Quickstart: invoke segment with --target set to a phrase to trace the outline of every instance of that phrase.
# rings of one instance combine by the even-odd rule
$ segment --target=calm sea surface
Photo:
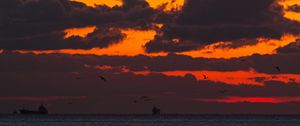
[[[156,116],[145,116],[141,115],[135,116],[129,116],[121,115],[123,116],[111,115],[54,115],[36,116],[14,115],[0,115],[0,126],[300,126],[300,116],[194,116],[178,116],[174,115]]]

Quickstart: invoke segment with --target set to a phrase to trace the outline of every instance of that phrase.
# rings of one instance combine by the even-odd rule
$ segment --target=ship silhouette
[[[161,110],[155,106],[152,108],[152,115],[160,115],[161,114]]]
[[[48,114],[48,111],[44,105],[43,104],[39,106],[38,109],[39,110],[30,110],[24,109],[24,108],[19,110],[19,114],[33,114],[44,115]]]

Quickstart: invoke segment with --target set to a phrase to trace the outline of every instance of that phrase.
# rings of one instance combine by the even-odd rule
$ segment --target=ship
[[[35,115],[47,115],[48,113],[48,111],[44,105],[40,105],[38,108],[38,110],[30,110],[24,109],[24,108],[19,110],[19,114]]]
[[[161,114],[161,110],[157,107],[155,105],[152,109],[152,115],[160,115]]]

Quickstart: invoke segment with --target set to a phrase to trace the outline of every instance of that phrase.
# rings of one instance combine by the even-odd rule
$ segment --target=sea
[[[0,126],[300,126],[300,116],[276,116],[238,115],[162,115],[158,116],[144,115],[0,115]]]

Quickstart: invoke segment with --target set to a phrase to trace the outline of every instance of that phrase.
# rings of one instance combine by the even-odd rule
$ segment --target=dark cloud
[[[142,0],[122,0],[123,2],[123,7],[124,9],[128,9],[138,7],[146,8],[150,6],[149,5],[146,1]]]
[[[193,58],[188,56],[171,54],[167,56],[150,57],[141,55],[132,57],[120,56],[106,56],[84,55],[77,55],[55,54],[36,55],[32,54],[23,54],[15,53],[5,52],[0,55],[0,71],[5,72],[13,71],[16,72],[26,72],[42,71],[46,72],[51,71],[68,71],[70,72],[83,67],[84,65],[95,66],[103,66],[105,65],[115,67],[120,67],[124,66],[129,69],[133,71],[150,71],[154,72],[173,71],[200,71],[204,70],[211,71],[248,71],[252,68],[259,73],[278,74],[299,74],[299,70],[297,68],[298,64],[300,64],[300,59],[298,61],[299,53],[294,54],[266,55],[255,55],[247,57],[236,58],[232,59],[217,59],[197,58]],[[279,72],[275,69],[275,66],[279,66],[283,71]],[[70,67],[77,64],[77,68]],[[74,64],[66,66],[69,62]]]
[[[155,52],[159,52],[163,50],[163,51],[168,52],[182,52],[199,48],[199,44],[193,43],[195,42],[187,41],[181,41],[178,39],[174,39],[166,40],[168,39],[163,39],[159,36],[155,36],[155,39],[148,42],[145,46],[147,50],[146,51],[150,53]]]
[[[211,82],[207,81],[196,81],[192,75],[187,75],[184,77],[170,77],[159,74],[152,74],[147,76],[137,75],[130,73],[121,73],[117,74],[96,70],[87,70],[77,71],[78,74],[70,72],[0,72],[0,78],[3,83],[0,86],[0,101],[1,103],[0,112],[9,112],[24,104],[28,106],[33,106],[42,102],[48,105],[51,113],[71,113],[75,111],[78,113],[129,113],[143,113],[148,112],[154,104],[158,105],[163,109],[165,113],[170,112],[207,114],[206,111],[202,111],[188,106],[209,104],[213,106],[224,104],[225,103],[210,103],[194,101],[194,99],[212,99],[225,98],[226,96],[249,97],[274,97],[278,96],[295,97],[299,97],[299,85],[293,84],[284,84],[277,82],[271,82],[265,86],[251,86],[243,85],[237,86]],[[132,102],[142,96],[148,96],[153,98],[153,102],[135,104]],[[241,103],[235,103],[233,104],[226,104],[219,112],[212,109],[207,112],[214,114],[218,114],[234,106]],[[2,97],[39,97],[44,99],[30,100],[23,99],[22,100],[14,99],[6,100]],[[251,105],[258,105],[262,103],[242,103],[247,105],[247,109],[259,110],[255,107],[251,107]],[[104,76],[110,81],[104,83],[96,77],[100,74]],[[63,96],[70,99],[59,99],[47,100],[46,97]],[[264,107],[271,108],[276,106],[280,106],[283,104],[271,104],[263,103],[268,105]],[[72,99],[83,95],[86,99]],[[240,114],[248,111],[246,110],[234,111]],[[228,92],[224,94],[219,90],[227,90]],[[79,80],[75,79],[78,75],[82,78]],[[67,105],[70,101],[74,105]],[[287,113],[295,111],[284,111]],[[137,110],[137,106],[142,108]],[[184,109],[174,109],[184,107]],[[121,108],[118,106],[122,104]]]
[[[197,49],[209,44],[222,41],[231,41],[238,44],[232,44],[241,46],[249,44],[247,43],[241,43],[243,39],[250,41],[257,38],[271,38],[278,39],[286,33],[295,34],[300,34],[300,24],[283,18],[283,10],[280,6],[276,4],[277,0],[248,0],[244,1],[236,0],[226,0],[222,1],[214,0],[188,0],[179,16],[174,23],[165,24],[165,26],[162,31],[163,35],[158,36],[153,40],[149,42],[146,46],[148,52],[176,52]],[[173,45],[171,39],[178,38],[183,45]],[[187,48],[183,46],[186,41],[193,42],[194,46]],[[167,48],[161,48],[163,46],[175,48],[177,49],[170,50]]]
[[[290,44],[284,47],[281,47],[277,49],[277,52],[280,53],[299,53],[300,51],[300,39],[297,40],[297,41]]]
[[[78,36],[72,36],[68,38],[65,38],[66,33],[62,32],[55,32],[43,34],[37,34],[33,36],[29,36],[20,38],[0,39],[0,46],[2,49],[9,50],[46,50],[67,49],[84,49],[99,48],[103,48],[108,46],[114,43],[116,43],[123,39],[126,36],[118,29],[114,28],[100,27],[102,28],[98,28],[93,32],[87,35],[87,37],[83,38],[82,38]]]
[[[112,8],[105,6],[89,7],[82,3],[65,0],[39,0],[33,1],[9,0],[4,0],[0,2],[1,9],[0,16],[0,48],[7,50],[26,50],[65,49],[87,49],[95,47],[105,47],[116,42],[125,36],[118,30],[109,31],[110,27],[117,28],[131,28],[148,29],[153,27],[152,23],[155,19],[154,18],[159,12],[149,7],[149,6],[145,1],[137,0],[130,0],[124,1],[124,6],[119,7],[117,6]],[[87,39],[83,40],[81,38],[75,37],[68,39],[64,39],[62,31],[69,28],[90,26],[95,25],[100,29],[89,35]],[[101,29],[105,26],[105,30]]]
[[[199,70],[232,71],[247,69],[251,67],[260,72],[273,73],[277,72],[269,62],[278,64],[283,63],[288,66],[282,66],[283,72],[295,73],[299,72],[295,67],[299,64],[295,59],[298,55],[293,56],[289,55],[279,55],[275,56],[271,55],[263,56],[256,55],[244,58],[247,62],[242,62],[238,59],[224,60],[226,59],[214,59],[192,58],[187,56],[171,54],[165,57],[153,57],[141,56],[130,57],[83,55],[49,54],[41,55],[15,53],[6,51],[0,55],[0,103],[5,102],[5,104],[1,104],[0,111],[7,112],[16,108],[20,105],[25,104],[33,106],[42,102],[51,105],[49,108],[52,112],[71,113],[78,109],[80,113],[90,112],[97,113],[126,113],[130,111],[138,113],[145,113],[155,104],[161,106],[164,112],[195,113],[204,113],[208,112],[213,114],[227,112],[226,110],[234,106],[239,105],[247,110],[234,111],[240,114],[246,112],[251,109],[258,113],[259,107],[275,108],[298,103],[269,104],[267,103],[234,103],[230,104],[220,103],[210,103],[195,101],[195,99],[222,99],[229,96],[244,97],[262,97],[266,98],[281,97],[296,97],[300,96],[300,85],[291,80],[288,84],[274,81],[267,81],[264,86],[246,85],[231,85],[207,81],[197,81],[194,75],[188,74],[182,77],[168,76],[161,74],[155,73],[147,75],[136,75],[129,71],[124,71],[124,68],[134,71],[148,70],[153,71]],[[138,98],[147,95],[155,100],[151,103],[134,104],[133,101]],[[196,104],[212,110],[202,111],[190,106]],[[112,66],[112,70],[96,69],[96,66],[102,66],[107,65]],[[212,109],[219,104],[226,106],[218,112]],[[109,82],[105,83],[98,79],[98,75],[105,76]],[[57,99],[47,100],[47,98],[58,96],[69,99]],[[258,77],[254,78],[257,82],[266,80],[267,79]],[[36,100],[16,99],[25,98],[40,98]],[[85,99],[72,99],[83,95]],[[72,102],[74,105],[68,107],[67,102]],[[188,108],[175,110],[185,105]],[[133,106],[140,105],[138,110]],[[292,113],[295,111],[284,111],[287,113]],[[226,89],[226,93],[219,92]],[[120,103],[125,106],[119,108]],[[275,113],[282,113],[280,110]],[[15,99],[6,99],[12,97]]]
[[[67,28],[80,27],[84,26],[110,24],[129,21],[134,22],[138,20],[145,19],[143,17],[151,16],[154,12],[150,13],[145,13],[144,9],[150,12],[151,8],[147,6],[139,6],[139,4],[132,2],[127,3],[133,6],[126,6],[110,8],[106,6],[98,6],[95,8],[88,7],[82,3],[67,1],[69,0],[39,0],[35,2],[30,2],[26,4],[22,4],[21,0],[1,0],[1,5],[5,6],[1,12],[2,16],[1,17],[5,19],[3,23],[4,25],[1,29],[1,37],[14,37],[23,36],[46,32],[63,30]],[[133,19],[132,15],[136,16],[136,20],[131,20]],[[144,15],[138,14],[140,15],[135,14],[138,12],[145,14]]]

